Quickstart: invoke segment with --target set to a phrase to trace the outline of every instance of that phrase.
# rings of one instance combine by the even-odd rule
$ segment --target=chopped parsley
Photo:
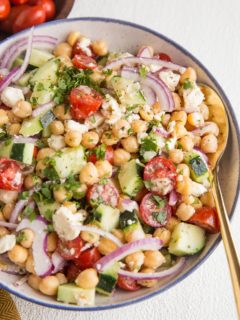
[[[52,224],[48,224],[46,230],[46,231],[50,233],[53,232],[54,232],[54,228]]]
[[[29,198],[29,191],[22,191],[24,192],[20,193],[19,198],[19,200],[25,200]]]
[[[144,65],[140,66],[139,71],[140,76],[144,78],[146,78],[148,72],[148,68],[147,70],[146,66],[142,66]]]
[[[153,212],[152,215],[160,224],[164,224],[166,220],[167,215],[167,211],[163,211],[159,212]]]
[[[185,80],[183,84],[183,88],[186,89],[192,89],[193,88],[193,84],[188,78],[186,79]]]
[[[154,202],[157,208],[157,209],[161,209],[165,207],[166,205],[166,200],[161,198],[160,196],[154,195],[153,194],[152,199]]]
[[[112,69],[106,69],[108,70],[103,70],[103,74],[107,76],[110,76],[112,73],[113,72]]]
[[[154,139],[147,137],[143,139],[141,144],[140,151],[140,155],[143,156],[144,156],[144,153],[148,151],[152,151],[157,152],[158,150],[158,146],[155,140],[156,139]]]
[[[11,142],[11,137],[12,139],[11,135],[8,134],[6,130],[6,126],[4,125],[0,130],[0,142],[6,141],[5,142],[10,140]]]
[[[22,213],[22,215],[26,217],[31,221],[35,220],[37,216],[37,214],[34,208],[32,208],[28,206],[29,207],[26,207]]]
[[[90,152],[90,155],[96,155],[97,160],[105,160],[106,154],[106,145],[104,144],[102,144],[100,145]]]
[[[26,240],[26,236],[22,230],[16,237],[16,242],[19,243],[25,240]]]

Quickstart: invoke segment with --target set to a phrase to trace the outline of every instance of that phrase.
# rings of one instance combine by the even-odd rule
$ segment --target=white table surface
[[[190,1],[176,0],[77,0],[69,17],[88,16],[109,17],[132,21],[149,27],[166,35],[181,44],[201,60],[219,81],[233,105],[240,120],[240,95],[239,91],[240,81],[240,60],[239,56],[240,50],[239,32],[240,28],[239,14],[240,10],[240,0],[213,0],[209,1],[195,0]],[[14,298],[23,320],[90,320],[94,319],[103,320],[115,320],[124,319],[143,320],[147,319],[158,320],[231,320],[237,319],[227,264],[222,242],[206,263],[181,283],[159,296],[132,306],[108,311],[102,311],[98,313],[90,312],[81,313],[61,311],[57,311],[32,304],[15,297]],[[239,203],[231,225],[236,242],[240,243],[240,235],[239,228],[240,224]]]

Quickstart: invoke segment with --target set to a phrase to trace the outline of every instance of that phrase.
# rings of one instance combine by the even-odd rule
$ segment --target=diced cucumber
[[[137,160],[136,159],[132,159],[132,160],[123,165],[120,169],[118,176],[119,183],[121,188],[122,192],[130,196],[131,197],[135,197],[139,191],[140,191],[143,186],[143,182],[141,176],[142,170],[142,166],[138,164]]]
[[[43,128],[45,128],[49,126],[55,119],[56,118],[53,112],[51,111],[46,112],[44,115],[43,114],[40,118],[40,122]]]
[[[18,81],[17,79],[17,85],[23,86],[27,86],[30,79],[36,71],[37,70],[32,70],[32,71],[24,73]]]
[[[49,81],[45,81],[41,82],[37,82],[34,86],[33,91],[30,98],[30,102],[34,105],[40,105],[48,103],[51,101],[54,95],[54,92],[52,83]]]
[[[98,223],[103,230],[110,231],[115,228],[116,228],[119,222],[120,211],[116,208],[113,208],[109,206],[102,204],[100,204],[94,213],[94,218]]]
[[[29,81],[32,85],[36,84],[37,83],[43,83],[48,82],[52,84],[55,84],[57,80],[57,72],[59,67],[60,61],[60,59],[59,58],[55,58],[50,60],[40,67],[37,70],[34,74]]]
[[[209,178],[209,171],[206,165],[199,155],[199,154],[192,152],[186,152],[184,158],[185,163],[188,164],[189,168],[190,168],[191,178],[195,181],[199,183],[203,183],[205,181]]]
[[[22,65],[23,61],[24,60],[20,57],[18,57],[13,63],[12,68],[14,68],[18,66]]]
[[[34,144],[30,143],[15,143],[11,142],[7,144],[3,144],[1,148],[0,149],[0,156],[9,158],[17,161],[22,162],[26,164],[32,164],[33,155],[34,151]]]
[[[145,99],[142,92],[141,91],[140,84],[136,83],[132,80],[120,77],[121,76],[115,76],[110,80],[110,84],[113,88],[121,103],[126,105],[130,107],[137,106],[143,106],[145,103]]]
[[[13,144],[13,141],[7,141],[5,142],[4,142],[0,149],[0,157],[3,157],[10,158],[10,156]]]
[[[133,234],[144,237],[145,233],[144,232],[141,224],[138,218],[135,210],[131,212],[128,211],[122,212],[119,219],[119,223],[120,227],[124,233],[125,239],[129,239],[130,236],[130,239],[133,235]]]
[[[78,304],[82,306],[93,306],[95,302],[95,289],[84,289],[77,286],[75,284],[67,283],[68,284],[63,284],[58,287],[57,300],[65,303],[74,304]]]
[[[204,229],[201,228],[195,225],[190,224],[182,222],[178,224],[177,224],[173,231],[169,245],[169,252],[177,256],[188,255],[192,255],[197,253],[204,247],[206,239]]]
[[[120,266],[118,262],[116,262],[110,267],[99,275],[99,281],[97,286],[96,289],[97,292],[106,295],[110,295],[113,291],[116,285],[117,280],[118,276],[118,273]]]
[[[52,221],[52,216],[59,207],[60,206],[56,201],[47,203],[46,201],[40,202],[42,201],[36,201],[38,209],[39,209],[40,215],[44,217],[46,220],[51,221]]]
[[[42,137],[47,138],[51,136],[51,131],[49,126],[48,126],[44,128],[42,132]]]
[[[30,58],[29,63],[30,64],[36,67],[39,67],[46,63],[49,60],[55,57],[50,53],[46,51],[41,50],[33,48],[31,54]]]
[[[25,137],[28,137],[39,133],[43,128],[40,122],[40,116],[38,116],[38,117],[30,119],[27,119],[23,121],[21,128],[19,132],[21,134]]]

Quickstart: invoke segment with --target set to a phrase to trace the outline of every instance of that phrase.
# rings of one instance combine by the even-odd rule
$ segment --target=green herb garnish
[[[189,89],[193,88],[193,84],[188,78],[186,79],[185,80],[183,84],[183,88],[185,89]]]

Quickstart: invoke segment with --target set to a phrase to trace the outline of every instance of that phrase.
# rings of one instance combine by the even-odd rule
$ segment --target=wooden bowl
[[[54,19],[52,20],[57,20],[67,18],[73,6],[75,0],[54,0],[56,7],[56,14]],[[9,36],[11,35],[6,33],[5,33],[1,31],[0,32],[0,40],[2,40]]]

